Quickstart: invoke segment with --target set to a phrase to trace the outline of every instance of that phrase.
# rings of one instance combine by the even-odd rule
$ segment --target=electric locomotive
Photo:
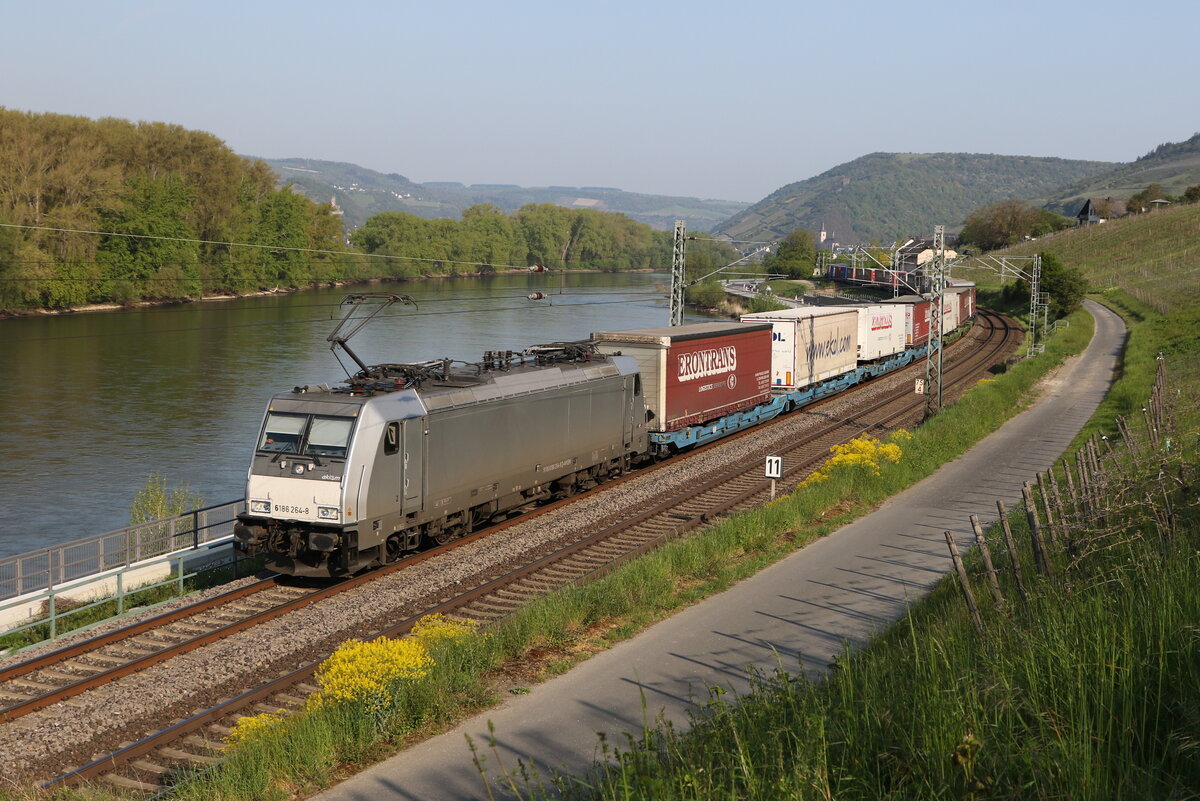
[[[631,357],[601,355],[587,343],[556,343],[520,352],[489,352],[479,364],[459,364],[448,360],[366,367],[343,386],[300,387],[274,396],[268,405],[247,479],[247,509],[235,526],[235,544],[243,554],[264,553],[268,566],[286,574],[324,577],[344,575],[393,560],[427,541],[442,543],[534,503],[568,495],[623,472],[648,451],[646,413],[638,367]]]

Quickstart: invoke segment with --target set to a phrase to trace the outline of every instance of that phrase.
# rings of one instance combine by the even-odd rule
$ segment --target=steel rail
[[[270,576],[259,581],[217,595],[196,603],[152,617],[41,655],[5,668],[0,668],[0,683],[8,681],[75,657],[81,656],[98,649],[187,618],[196,614],[257,593],[278,585],[278,576]]]

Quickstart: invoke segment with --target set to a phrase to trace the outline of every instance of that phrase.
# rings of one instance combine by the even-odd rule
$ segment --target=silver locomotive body
[[[634,359],[587,354],[583,358],[503,360],[452,368],[441,364],[381,366],[343,388],[300,389],[275,396],[269,405],[247,479],[247,509],[235,527],[235,544],[245,554],[265,553],[268,566],[286,574],[314,576],[342,575],[392,560],[425,541],[444,542],[534,502],[567,495],[623,471],[648,450],[645,409],[640,379]]]

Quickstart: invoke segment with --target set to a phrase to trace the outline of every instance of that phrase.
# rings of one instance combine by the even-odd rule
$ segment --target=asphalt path
[[[908,604],[922,596],[951,568],[943,532],[954,531],[964,549],[973,541],[968,518],[974,512],[987,522],[996,518],[996,499],[1011,505],[1020,499],[1021,484],[1053,464],[1096,409],[1112,382],[1126,331],[1120,317],[1090,301],[1086,306],[1096,319],[1096,333],[1088,348],[1044,382],[1038,401],[960,457],[873,512],[731,588],[578,665],[568,673],[537,686],[439,736],[411,748],[316,796],[322,801],[409,799],[452,801],[489,797],[466,742],[469,735],[481,750],[489,776],[517,768],[519,760],[579,773],[590,767],[598,752],[598,732],[605,732],[609,743],[626,743],[623,733],[639,733],[645,721],[660,717],[685,725],[696,701],[707,701],[709,688],[717,685],[736,693],[748,689],[747,668],[772,671],[778,664],[819,674],[845,645],[863,646],[877,630],[901,618]],[[502,788],[493,786],[495,798],[507,797]]]

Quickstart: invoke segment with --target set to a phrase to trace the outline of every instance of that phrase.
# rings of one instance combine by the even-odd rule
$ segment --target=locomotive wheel
[[[434,534],[426,536],[433,543],[437,545],[443,545],[456,538],[461,535],[461,529],[457,526],[443,529]]]

